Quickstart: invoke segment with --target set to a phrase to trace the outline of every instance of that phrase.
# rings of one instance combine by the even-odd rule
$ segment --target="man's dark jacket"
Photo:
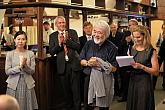
[[[66,62],[64,53],[64,49],[63,45],[61,46],[59,46],[58,37],[58,31],[55,32],[50,35],[49,42],[49,47],[50,45],[49,50],[51,55],[54,56],[56,53],[57,58],[56,63],[57,69],[57,73],[60,74],[64,74],[65,72],[65,67],[66,63],[69,63],[69,65],[71,69],[71,70],[75,71],[79,71],[81,69],[79,56],[77,52],[80,48],[80,46],[78,36],[76,31],[72,29],[70,29],[69,28],[68,33],[69,38],[67,39],[65,43],[67,47],[68,51],[68,54],[67,54],[69,58],[69,61]]]

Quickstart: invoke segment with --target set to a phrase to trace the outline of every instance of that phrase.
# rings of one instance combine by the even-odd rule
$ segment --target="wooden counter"
[[[5,57],[6,59],[5,55],[1,54],[0,57],[0,94],[5,94],[6,93],[6,89],[7,83],[5,82],[7,78],[7,75],[5,73]]]

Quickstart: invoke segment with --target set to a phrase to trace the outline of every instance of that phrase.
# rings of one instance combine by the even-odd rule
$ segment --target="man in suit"
[[[64,17],[62,16],[57,16],[55,20],[55,24],[58,30],[50,35],[49,43],[50,49],[50,53],[53,57],[56,54],[57,57],[56,62],[57,73],[59,78],[59,82],[58,83],[60,86],[61,84],[59,93],[63,93],[62,96],[64,97],[62,101],[61,102],[61,108],[62,106],[64,110],[80,110],[80,76],[79,72],[81,68],[80,63],[79,56],[77,52],[79,50],[80,46],[78,36],[76,31],[72,29],[66,30],[66,22]]]
[[[85,21],[83,25],[83,27],[84,35],[80,37],[79,38],[80,44],[80,48],[79,53],[80,53],[85,44],[88,40],[92,40],[92,34],[93,26],[90,22],[86,21]]]
[[[118,29],[117,24],[116,24],[113,22],[110,26],[110,34],[108,39],[113,43],[115,44],[118,49],[118,54],[116,55],[121,56],[122,54],[122,40],[124,37],[124,33],[122,32],[120,32],[116,29]],[[117,71],[114,73],[114,77],[115,81],[114,86],[115,96],[120,96],[120,91],[118,79],[119,77],[119,71]]]
[[[87,41],[92,40],[92,36],[93,24],[92,26],[91,22],[85,21],[83,25],[83,27],[84,35],[80,37],[79,36],[80,46],[79,55],[81,51]],[[83,91],[86,90],[87,91],[88,86],[85,82],[85,77],[87,80],[87,76],[84,72],[83,74],[83,70],[79,71],[81,72],[80,77],[80,87],[81,93],[80,91],[81,95],[81,102],[84,103],[84,107],[85,109],[87,105],[88,107],[87,97],[83,97],[88,95],[84,94],[84,93],[88,93]]]

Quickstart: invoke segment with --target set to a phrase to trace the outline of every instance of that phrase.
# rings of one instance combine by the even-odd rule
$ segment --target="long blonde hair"
[[[151,43],[151,36],[148,29],[147,28],[147,27],[140,25],[138,25],[134,27],[132,31],[132,36],[133,34],[133,32],[139,32],[143,37],[143,45],[145,49],[147,49],[153,47]],[[136,44],[135,42],[133,47],[135,48]]]

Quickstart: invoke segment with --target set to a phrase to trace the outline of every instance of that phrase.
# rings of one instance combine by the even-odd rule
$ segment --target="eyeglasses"
[[[96,34],[99,35],[103,35],[104,33],[100,31],[95,31],[94,29],[93,34],[96,35]]]

